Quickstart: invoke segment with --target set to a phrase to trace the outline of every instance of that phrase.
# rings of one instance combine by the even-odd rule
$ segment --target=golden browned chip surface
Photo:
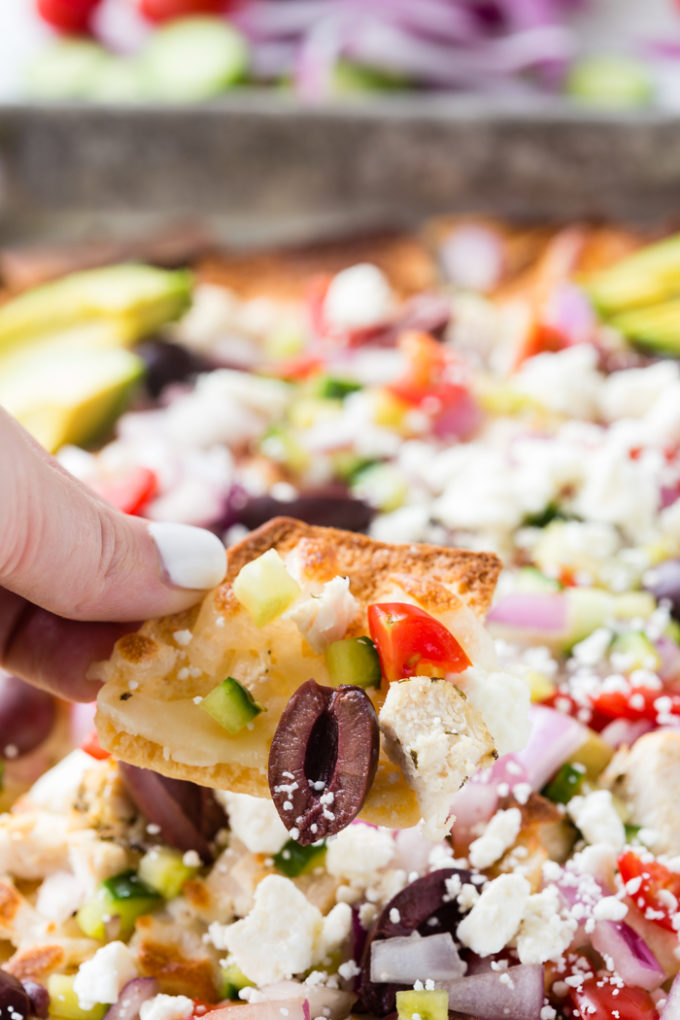
[[[388,545],[355,533],[306,525],[293,519],[277,518],[257,529],[229,551],[226,581],[207,595],[199,607],[179,615],[145,623],[137,634],[120,639],[109,662],[97,664],[92,673],[106,682],[98,698],[97,724],[102,745],[121,759],[178,778],[245,793],[268,796],[267,767],[269,748],[281,714],[293,692],[312,676],[321,684],[329,683],[325,657],[313,651],[286,613],[259,629],[233,594],[233,582],[243,566],[273,547],[302,582],[305,593],[314,594],[337,575],[347,577],[358,606],[346,632],[350,635],[368,634],[366,607],[377,600],[415,602],[442,620],[458,638],[474,662],[484,650],[478,620],[488,609],[501,565],[493,554],[421,545]],[[419,814],[415,798],[395,765],[383,755],[362,816],[380,824],[406,826],[417,822]],[[232,737],[199,706],[201,700],[228,674],[241,682],[266,709],[248,726]],[[369,691],[377,710],[383,702],[385,691]]]

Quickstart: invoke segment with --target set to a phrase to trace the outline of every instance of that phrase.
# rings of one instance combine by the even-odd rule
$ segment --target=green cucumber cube
[[[396,991],[396,1003],[398,1020],[413,1020],[417,1018],[421,1020],[448,1020],[448,991],[435,989],[436,990],[414,990]]]
[[[163,902],[161,896],[142,881],[134,871],[127,871],[104,881],[90,898],[85,901],[75,916],[82,931],[91,938],[107,939],[107,925],[114,918],[119,918],[119,928],[116,936],[124,940],[133,932],[137,918],[155,909]]]
[[[315,868],[321,866],[325,858],[326,852],[326,844],[325,840],[315,844],[303,846],[291,839],[287,841],[279,852],[272,857],[275,867],[289,878],[293,878],[313,872]]]
[[[373,641],[367,637],[345,639],[334,642],[328,647],[325,657],[331,683],[335,686],[342,684],[352,684],[363,688],[380,687],[382,678],[380,660]]]
[[[168,847],[154,847],[143,856],[139,865],[139,877],[148,887],[157,892],[166,899],[171,899],[179,895],[185,882],[194,877],[200,868],[185,863],[182,853]]]
[[[563,764],[551,781],[541,791],[542,795],[555,803],[566,804],[580,791],[586,771],[584,765],[568,763]]]
[[[49,1005],[49,1015],[67,1020],[101,1020],[108,1009],[108,1005],[98,1004],[86,1010],[81,1007],[74,986],[75,975],[53,974],[47,978],[47,988],[50,1000]]]
[[[222,965],[220,972],[220,993],[222,998],[233,1000],[238,1000],[240,991],[244,988],[249,987],[254,987],[254,982],[250,981],[232,959],[228,958],[226,962]]]
[[[218,723],[231,734],[236,734],[265,709],[256,701],[248,690],[232,677],[227,677],[204,697],[199,707],[206,712]]]
[[[242,604],[258,627],[262,627],[283,613],[301,593],[300,586],[289,573],[279,553],[274,549],[269,549],[265,553],[245,565],[240,571],[233,583],[233,592],[237,600]]]

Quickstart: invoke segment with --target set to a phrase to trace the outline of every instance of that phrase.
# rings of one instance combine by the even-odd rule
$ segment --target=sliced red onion
[[[563,282],[557,286],[549,299],[543,317],[544,323],[561,336],[568,346],[588,342],[592,339],[597,322],[593,308],[584,291],[572,282]]]
[[[540,790],[561,765],[570,758],[575,751],[585,743],[588,735],[587,729],[573,717],[542,705],[531,705],[529,711],[532,727],[528,742],[523,749],[515,753],[516,760],[525,769],[526,779],[534,790]]]
[[[481,409],[470,393],[462,388],[456,400],[443,407],[442,411],[435,416],[432,425],[432,432],[438,439],[465,439],[469,437],[478,429],[482,422],[483,416]]]
[[[432,843],[424,838],[420,826],[415,826],[410,828],[399,830],[395,832],[395,853],[390,867],[403,869],[408,875],[414,872],[420,875],[428,870],[429,860],[432,850]]]
[[[538,1020],[544,999],[544,974],[542,965],[516,965],[501,971],[492,971],[471,975],[449,983],[436,982],[449,991],[449,1009],[458,1012],[475,1016],[479,1020],[507,1020],[508,1016],[515,1020]]]
[[[312,1015],[308,1000],[286,998],[277,1000],[268,1000],[253,1002],[235,1002],[209,1011],[210,1020],[285,1020],[310,1020]]]
[[[566,631],[568,607],[565,595],[555,592],[523,592],[517,591],[503,597],[495,604],[487,615],[487,622],[522,631],[547,635],[557,637]]]
[[[344,1020],[349,1014],[356,999],[356,995],[347,991],[322,985],[308,985],[292,980],[288,980],[265,986],[259,989],[258,1000],[262,995],[267,1001],[285,1002],[293,1002],[295,1008],[308,1006],[312,1018],[325,1017],[329,1020]]]
[[[680,1020],[680,974],[674,980],[665,1003],[660,1014],[660,1020]]]
[[[473,776],[454,797],[451,806],[455,818],[453,830],[454,839],[464,841],[474,836],[476,827],[488,822],[495,812],[498,804],[498,794],[496,785],[476,782]]]
[[[666,978],[665,972],[652,952],[641,937],[626,922],[597,921],[591,939],[594,948],[605,958],[611,958],[616,972],[627,986],[638,987],[651,991],[659,987]]]
[[[443,932],[438,934],[423,937],[416,933],[412,935],[375,941],[371,946],[370,973],[371,981],[377,983],[412,983],[426,975],[428,979],[439,981],[455,980],[462,977],[466,969],[466,965],[459,955],[450,932]]]
[[[126,983],[121,991],[117,1001],[111,1005],[104,1015],[104,1020],[137,1020],[142,1004],[157,994],[158,990],[158,981],[152,977],[136,978]]]
[[[74,746],[79,747],[90,735],[94,729],[94,718],[96,710],[96,702],[88,703],[74,703],[69,706],[70,714],[70,733],[71,741]]]
[[[56,702],[52,695],[36,688],[15,676],[0,672],[0,757],[11,760],[35,750],[50,736],[56,721]]]
[[[660,675],[665,679],[671,680],[680,678],[680,647],[677,643],[667,636],[663,635],[656,642],[656,648],[661,658]]]
[[[643,719],[636,721],[632,721],[624,719],[616,719],[607,725],[600,733],[601,738],[614,749],[623,746],[631,747],[637,739],[655,728],[655,723]]]
[[[491,291],[499,284],[503,274],[505,259],[503,240],[497,231],[480,224],[469,223],[458,226],[449,233],[440,246],[439,255],[446,278],[459,287],[485,293]]]

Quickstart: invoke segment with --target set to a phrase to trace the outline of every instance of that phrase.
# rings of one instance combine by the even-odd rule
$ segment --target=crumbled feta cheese
[[[591,344],[579,344],[554,353],[548,352],[537,355],[525,361],[513,379],[514,388],[536,400],[540,404],[562,414],[572,417],[589,418],[596,411],[598,394],[603,379],[597,371],[597,352]]]
[[[352,911],[349,904],[341,902],[335,905],[323,919],[321,932],[318,945],[315,951],[315,959],[323,959],[329,954],[333,953],[350,935],[352,928]]]
[[[351,621],[357,613],[358,603],[350,591],[349,578],[337,576],[324,585],[321,593],[299,602],[286,614],[296,625],[303,636],[315,652],[323,653],[331,643],[343,638]]]
[[[615,896],[608,896],[603,898],[594,906],[592,915],[597,920],[621,921],[626,915],[628,911],[628,906]]]
[[[279,816],[271,799],[224,791],[217,791],[217,797],[226,809],[229,819],[229,826],[234,835],[253,853],[274,854],[278,852],[289,838],[289,834]]]
[[[515,842],[521,826],[521,811],[517,808],[511,808],[507,810],[499,810],[490,820],[486,826],[483,834],[472,842],[469,849],[469,858],[472,865],[478,869],[485,869],[501,858],[507,849]]]
[[[73,987],[81,1009],[90,1011],[97,1003],[112,1004],[116,1002],[124,985],[138,975],[135,956],[125,944],[119,941],[114,941],[98,949],[92,957],[81,964],[75,977]]]
[[[625,843],[625,828],[616,810],[609,790],[598,790],[583,796],[573,797],[567,805],[567,811],[587,842],[592,844],[605,843],[617,849],[622,848]]]
[[[191,630],[187,629],[184,629],[173,632],[173,638],[176,644],[186,648],[191,641],[193,636]]]
[[[481,715],[493,739],[498,754],[502,755],[522,749],[527,742],[531,731],[531,724],[529,719],[530,689],[525,680],[520,676],[504,672],[487,672],[477,667],[472,667],[460,675],[459,681],[468,699]]]
[[[330,875],[352,881],[362,881],[366,883],[377,880],[379,874],[391,861],[395,852],[395,843],[391,831],[384,829],[376,829],[359,822],[348,826],[328,841],[325,864],[326,870]]]
[[[447,834],[452,822],[452,798],[465,781],[479,768],[491,763],[494,746],[490,735],[479,712],[454,684],[446,680],[420,676],[390,685],[379,719],[387,755],[400,766],[406,780],[416,793],[424,821],[423,835],[428,839],[439,841]]]
[[[503,874],[486,885],[479,898],[470,911],[459,924],[457,932],[458,939],[480,956],[487,956],[501,951],[510,941],[516,933],[521,923],[531,890],[529,882],[522,876],[515,874]]]
[[[348,329],[367,327],[386,322],[392,315],[394,304],[393,294],[389,282],[383,272],[375,265],[368,263],[360,263],[337,273],[331,281],[325,296],[323,308],[325,318],[331,326]]]
[[[187,996],[181,995],[159,994],[141,1004],[140,1011],[140,1020],[183,1020],[194,1012],[194,1001]]]
[[[558,890],[553,886],[549,886],[541,892],[530,896],[525,906],[516,941],[520,962],[524,964],[534,964],[558,960],[568,947],[577,928],[577,921],[564,910],[561,906]]]
[[[315,961],[323,930],[323,918],[320,912],[290,880],[278,875],[268,875],[260,882],[255,891],[253,907],[245,918],[230,925],[210,925],[210,935],[217,948],[223,948],[232,953],[238,966],[249,979],[259,985],[271,984],[308,971]]]

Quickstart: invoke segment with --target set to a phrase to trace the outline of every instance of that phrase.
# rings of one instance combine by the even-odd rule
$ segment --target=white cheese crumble
[[[81,1009],[90,1010],[97,1004],[112,1004],[116,1002],[124,985],[138,975],[135,956],[125,944],[119,941],[114,941],[98,949],[93,957],[81,964],[75,977],[73,987]]]
[[[326,872],[335,877],[356,881],[368,882],[378,879],[379,873],[390,863],[395,853],[395,844],[391,831],[384,829],[376,829],[361,823],[354,823],[342,830],[328,842],[325,864]]]
[[[531,724],[529,719],[530,689],[523,677],[507,672],[487,672],[477,667],[472,667],[460,675],[459,681],[468,699],[481,715],[493,739],[498,754],[502,755],[522,749],[527,743],[531,730]]]
[[[289,835],[271,799],[224,791],[216,791],[217,798],[227,810],[230,830],[246,847],[252,853],[276,854],[288,840]]]
[[[622,848],[625,842],[625,828],[615,808],[610,790],[598,790],[583,796],[573,797],[567,807],[567,811],[587,842],[592,844],[603,843],[618,849]]]
[[[553,885],[538,893],[530,896],[525,906],[516,941],[520,962],[524,964],[535,964],[558,960],[569,946],[577,927],[577,921],[562,908],[558,891]]]
[[[390,285],[384,273],[376,266],[370,263],[359,263],[336,274],[332,280],[325,295],[323,308],[325,318],[331,326],[342,328],[358,328],[367,327],[385,322],[392,316],[394,301]]]
[[[303,636],[313,650],[321,655],[330,644],[343,638],[351,621],[357,613],[358,603],[350,591],[349,578],[337,576],[324,585],[320,595],[314,595],[299,602],[286,614],[296,625]]]
[[[192,1015],[194,1008],[193,1000],[183,995],[170,995],[161,993],[142,1003],[140,1010],[140,1020],[181,1020]]]
[[[482,835],[472,842],[469,849],[469,859],[474,868],[481,869],[487,868],[502,857],[506,850],[512,846],[516,839],[521,827],[521,813],[518,808],[514,807],[507,810],[500,810],[491,818]]]
[[[522,876],[515,874],[503,874],[486,885],[470,912],[463,918],[458,927],[457,936],[460,941],[479,955],[483,957],[499,952],[508,944],[519,928],[530,894],[531,888],[529,882]]]
[[[597,920],[621,921],[626,915],[628,911],[628,906],[615,896],[606,896],[593,906],[592,916]]]
[[[191,641],[193,636],[191,630],[187,629],[183,629],[173,632],[173,638],[176,644],[185,648]]]

